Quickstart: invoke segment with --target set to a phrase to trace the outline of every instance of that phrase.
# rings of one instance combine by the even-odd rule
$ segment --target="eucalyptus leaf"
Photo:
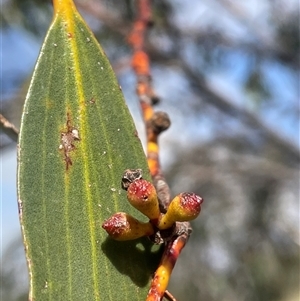
[[[117,242],[110,239],[101,227],[103,221],[116,212],[121,211],[126,212],[144,221],[143,216],[129,205],[120,184],[124,170],[130,168],[141,168],[145,179],[150,179],[146,159],[131,116],[125,103],[110,63],[90,30],[77,11],[71,0],[56,0],[54,4],[54,18],[41,49],[26,99],[23,113],[19,138],[18,169],[18,198],[21,222],[30,278],[30,300],[40,301],[51,300],[130,300],[144,300],[147,294],[152,273],[157,265],[160,253],[146,238],[128,242]]]

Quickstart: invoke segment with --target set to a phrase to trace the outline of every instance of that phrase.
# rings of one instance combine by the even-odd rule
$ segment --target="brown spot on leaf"
[[[47,109],[49,109],[53,108],[53,103],[50,99],[46,99],[46,105]]]
[[[74,144],[75,141],[79,141],[80,140],[79,135],[79,131],[72,124],[71,120],[70,113],[67,113],[66,131],[62,132],[61,135],[61,143],[59,147],[60,150],[63,150],[64,154],[64,158],[66,165],[66,170],[72,165],[72,161],[70,156],[70,152],[74,150],[76,148]]]

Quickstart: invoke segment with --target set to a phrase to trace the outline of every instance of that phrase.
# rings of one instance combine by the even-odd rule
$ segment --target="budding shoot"
[[[200,214],[201,208],[201,204],[203,203],[203,199],[199,196],[194,193],[181,193],[174,198],[171,202],[167,210],[166,214],[162,216],[158,224],[158,228],[162,230],[170,228],[175,222],[180,222],[189,221],[194,219]]]
[[[145,236],[149,236],[154,234],[154,230],[150,222],[144,223],[141,222],[130,215],[126,213],[122,212],[118,212],[113,215],[107,220],[102,224],[102,228],[105,229],[108,234],[114,239],[120,241],[133,240]]]
[[[145,215],[151,220],[157,220],[160,215],[159,204],[155,188],[153,184],[143,179],[138,179],[129,185],[127,192],[127,196],[129,203]]]

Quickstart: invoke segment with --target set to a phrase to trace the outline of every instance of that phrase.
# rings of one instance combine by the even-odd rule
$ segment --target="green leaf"
[[[145,300],[151,276],[158,262],[159,252],[146,238],[137,241],[125,242],[117,242],[108,238],[106,233],[101,227],[103,221],[116,212],[123,211],[143,220],[141,214],[131,207],[126,199],[126,193],[121,190],[120,182],[124,170],[130,168],[142,168],[146,179],[150,179],[147,163],[131,117],[111,67],[103,51],[70,0],[56,0],[54,4],[54,19],[43,44],[25,102],[19,139],[18,174],[18,197],[20,217],[30,276],[30,300],[73,300],[123,300]]]

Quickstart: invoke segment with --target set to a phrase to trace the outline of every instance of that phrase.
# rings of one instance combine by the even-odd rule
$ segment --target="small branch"
[[[136,92],[139,100],[144,122],[146,127],[147,147],[147,158],[150,171],[157,193],[160,205],[160,211],[164,214],[167,210],[171,201],[169,186],[163,176],[159,159],[159,151],[158,138],[160,133],[167,129],[170,125],[170,121],[167,114],[162,112],[154,112],[153,106],[160,100],[156,95],[152,86],[152,80],[150,68],[150,60],[145,48],[145,40],[148,28],[153,25],[150,0],[137,0],[137,17],[134,23],[133,28],[128,37],[128,41],[133,50],[133,55],[131,64],[137,78]],[[172,294],[166,291],[172,271],[180,253],[186,244],[192,230],[189,222],[176,222],[175,229],[172,238],[164,241],[165,249],[158,268],[152,280],[146,301],[161,301],[164,297],[168,300],[176,301]]]
[[[133,55],[131,64],[137,78],[136,92],[139,99],[141,109],[146,128],[147,144],[147,154],[148,164],[152,178],[156,187],[163,211],[166,211],[170,201],[170,195],[169,188],[162,173],[159,158],[159,151],[158,138],[159,134],[170,126],[170,121],[167,114],[160,112],[154,112],[153,105],[159,102],[159,100],[154,91],[152,85],[152,80],[150,68],[150,60],[145,48],[145,39],[148,28],[153,25],[150,1],[148,0],[139,0],[137,3],[137,17],[134,23],[133,28],[128,37],[128,41],[133,50]]]
[[[0,115],[0,126],[1,130],[15,142],[19,141],[18,140],[18,135],[19,133],[15,126],[11,123],[1,114]]]

